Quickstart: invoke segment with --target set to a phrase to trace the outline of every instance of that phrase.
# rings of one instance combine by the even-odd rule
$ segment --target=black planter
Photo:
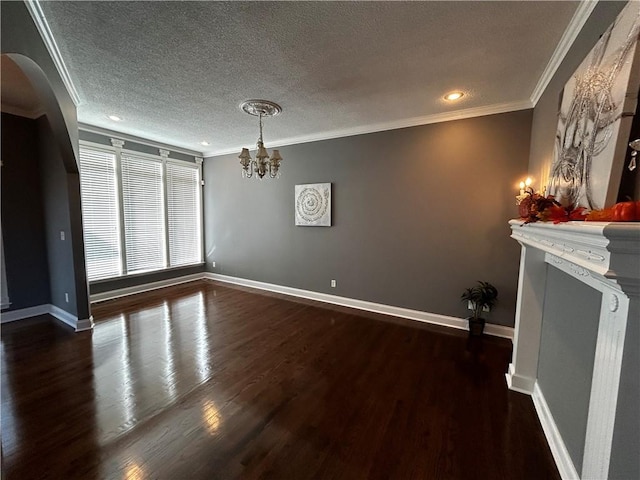
[[[470,336],[477,337],[482,336],[484,330],[485,324],[485,320],[481,318],[476,318],[468,317],[469,327],[469,332]]]

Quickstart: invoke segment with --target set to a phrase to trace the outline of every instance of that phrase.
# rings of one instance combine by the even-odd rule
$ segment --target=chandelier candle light
[[[283,160],[278,151],[274,149],[270,159],[263,142],[262,123],[263,117],[268,117],[277,115],[282,111],[281,107],[275,103],[264,100],[247,100],[239,106],[246,113],[259,117],[259,124],[260,134],[257,143],[255,160],[252,159],[247,148],[243,148],[241,153],[238,157],[242,166],[242,174],[244,178],[252,178],[254,171],[257,179],[262,179],[268,173],[270,178],[275,178],[279,177],[280,162]]]

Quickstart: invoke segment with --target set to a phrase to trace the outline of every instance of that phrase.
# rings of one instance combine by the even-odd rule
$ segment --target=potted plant
[[[483,332],[486,320],[482,318],[482,312],[491,310],[496,305],[498,294],[497,288],[488,282],[478,281],[478,285],[466,289],[461,296],[461,300],[468,302],[469,307],[472,311],[472,316],[468,318],[469,324],[469,331],[471,336],[481,336]]]

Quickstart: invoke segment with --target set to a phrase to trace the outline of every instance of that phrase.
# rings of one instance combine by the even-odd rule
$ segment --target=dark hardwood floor
[[[48,316],[3,325],[1,334],[2,476],[6,479],[230,479],[237,478],[310,479],[552,479],[559,478],[529,397],[507,390],[504,377],[511,350],[510,341],[489,337],[470,342],[465,332],[401,321],[370,318],[344,308],[325,308],[308,301],[296,301],[202,281],[94,305],[95,330],[77,334]]]

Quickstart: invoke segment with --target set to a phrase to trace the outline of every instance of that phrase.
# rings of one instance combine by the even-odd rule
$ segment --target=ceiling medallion
[[[239,106],[246,113],[259,117],[259,136],[256,147],[256,158],[252,160],[248,148],[243,148],[239,156],[243,178],[251,178],[255,172],[256,178],[261,179],[268,173],[270,178],[276,178],[280,176],[279,170],[282,159],[278,150],[274,150],[270,158],[265,147],[263,142],[262,123],[262,118],[277,115],[282,112],[282,108],[276,103],[265,100],[247,100]]]

